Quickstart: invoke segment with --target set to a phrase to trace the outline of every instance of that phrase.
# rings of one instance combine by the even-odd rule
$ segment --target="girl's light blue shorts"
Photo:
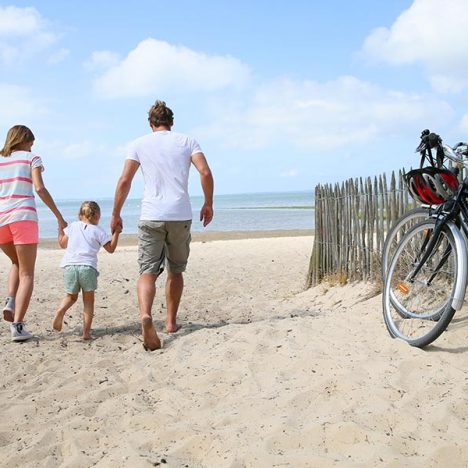
[[[63,268],[64,276],[64,288],[66,293],[71,294],[77,294],[82,290],[86,292],[97,290],[97,281],[98,273],[96,269],[87,265],[68,265]]]

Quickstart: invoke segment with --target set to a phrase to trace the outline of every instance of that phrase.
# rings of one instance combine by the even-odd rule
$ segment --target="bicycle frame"
[[[437,220],[436,225],[430,239],[426,239],[421,249],[421,252],[425,250],[423,257],[412,272],[408,280],[412,282],[422,267],[430,257],[435,247],[439,241],[439,236],[444,226],[449,228],[454,238],[457,252],[462,253],[457,258],[457,265],[458,273],[455,284],[451,305],[456,310],[460,310],[463,306],[468,280],[468,204],[466,200],[468,191],[465,187],[468,183],[468,178],[462,184],[454,200],[452,199],[453,204],[449,210],[433,214],[432,217]],[[431,280],[435,277],[445,261],[448,256],[449,251],[444,256],[432,275]]]
[[[440,240],[440,235],[445,226],[451,231],[454,239],[456,251],[461,253],[456,258],[458,275],[455,281],[455,285],[451,305],[454,310],[458,310],[463,306],[468,280],[468,177],[460,183],[456,194],[446,202],[440,205],[421,204],[421,207],[428,210],[428,216],[436,220],[436,224],[431,234],[428,233],[419,250],[419,254],[413,261],[414,268],[406,278],[408,282],[413,282],[423,266],[433,255]],[[454,163],[457,171],[463,168],[468,169],[468,143],[459,143],[453,148],[443,143],[439,136],[435,134],[431,134],[429,130],[424,130],[421,135],[421,143],[416,150],[422,155],[421,166],[426,158],[434,168],[436,161],[439,168],[443,160],[439,161],[439,151],[443,149],[443,156]],[[425,284],[430,285],[449,257],[452,249],[449,245]],[[437,160],[432,157],[431,148],[435,148],[434,141],[438,143]],[[421,254],[422,258],[417,260]]]

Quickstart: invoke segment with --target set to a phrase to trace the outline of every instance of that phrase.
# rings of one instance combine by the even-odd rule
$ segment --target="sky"
[[[174,131],[191,134],[200,144],[214,173],[216,194],[313,190],[317,184],[342,182],[348,178],[374,176],[419,164],[415,151],[421,131],[426,128],[439,133],[448,145],[468,139],[468,0],[290,0],[187,0],[167,2],[156,0],[88,0],[0,1],[0,138],[3,142],[9,128],[17,123],[29,126],[37,136],[33,151],[42,157],[46,169],[43,176],[49,190],[56,199],[112,198],[122,168],[128,143],[149,131],[146,113],[156,99],[164,100],[175,114]],[[142,195],[142,177],[138,174],[129,196],[136,198]],[[190,194],[202,194],[194,168],[190,180]]]

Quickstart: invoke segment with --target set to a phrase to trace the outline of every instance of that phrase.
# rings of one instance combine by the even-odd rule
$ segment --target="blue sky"
[[[464,0],[381,0],[275,1],[218,0],[161,2],[157,0],[111,1],[44,1],[0,3],[0,125],[2,141],[9,127],[20,122],[31,127],[37,137],[33,151],[44,157],[46,184],[56,198],[96,198],[112,196],[122,167],[127,143],[148,131],[147,111],[156,98],[165,100],[175,113],[175,130],[193,135],[201,144],[214,173],[217,193],[312,190],[317,183],[339,182],[350,177],[371,176],[419,163],[414,151],[422,129],[428,128],[440,134],[448,144],[468,139],[468,34],[468,3]],[[138,176],[130,196],[141,196],[142,178]],[[195,172],[189,188],[194,196],[201,193]]]

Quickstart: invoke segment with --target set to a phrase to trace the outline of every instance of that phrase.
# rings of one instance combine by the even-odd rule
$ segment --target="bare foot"
[[[52,325],[54,330],[59,331],[61,331],[62,330],[63,322],[64,315],[57,312],[54,318]]]
[[[3,310],[3,316],[5,321],[12,322],[14,321],[14,313],[10,310]]]
[[[166,329],[167,333],[175,333],[179,330],[181,329],[181,325],[176,324],[178,323],[172,324],[167,324],[166,322]]]
[[[151,317],[147,317],[142,320],[143,347],[147,350],[153,351],[161,348],[161,343],[156,331]]]
[[[87,341],[88,340],[95,340],[96,338],[96,337],[89,334],[83,334],[82,337],[82,339]]]

